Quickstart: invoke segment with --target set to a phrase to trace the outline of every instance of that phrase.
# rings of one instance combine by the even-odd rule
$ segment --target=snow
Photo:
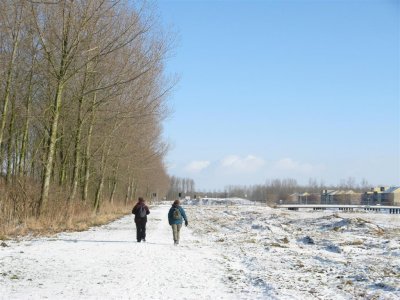
[[[188,199],[184,199],[180,202],[185,205],[254,205],[257,203],[246,199],[234,197],[226,198],[215,198],[205,197],[207,198]]]
[[[173,246],[172,231],[167,221],[168,205],[151,209],[148,219],[147,243],[137,243],[133,216],[128,216],[109,224],[85,232],[63,233],[51,238],[43,238],[7,243],[10,247],[0,247],[0,299],[7,299],[174,299],[178,297],[182,299],[232,299],[232,296],[222,282],[223,271],[218,254],[211,246],[205,246],[186,228],[181,229],[181,245]]]
[[[196,214],[189,209],[189,214],[195,216],[194,224],[199,222],[202,226],[195,226],[197,234],[209,236],[208,242],[216,244],[220,249],[224,249],[224,263],[230,277],[228,284],[235,294],[248,299],[400,299],[400,215],[368,213],[338,213],[326,211],[315,211],[299,212],[273,209],[267,207],[251,206],[199,207],[194,208]],[[213,220],[208,224],[203,224],[206,218]]]
[[[212,205],[184,205],[189,221],[189,227],[182,227],[180,246],[173,246],[171,229],[167,221],[168,204],[151,208],[147,229],[147,243],[136,243],[133,216],[128,216],[109,224],[84,232],[59,234],[51,238],[23,239],[19,241],[7,241],[8,247],[0,247],[0,299],[173,299],[177,298],[188,299],[400,299],[400,216],[378,213],[364,213],[317,211],[289,211],[262,206],[240,205],[219,205],[224,202],[218,199],[213,203],[210,199],[207,203]]]

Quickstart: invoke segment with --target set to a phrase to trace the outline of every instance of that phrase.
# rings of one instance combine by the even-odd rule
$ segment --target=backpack
[[[181,218],[181,213],[178,207],[175,207],[173,211],[172,216],[174,220],[180,220]]]
[[[139,206],[138,211],[138,216],[142,218],[146,217],[147,213],[146,208],[144,205],[140,205],[142,206]]]

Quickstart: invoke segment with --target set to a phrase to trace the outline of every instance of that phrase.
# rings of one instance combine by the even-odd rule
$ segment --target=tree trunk
[[[129,177],[127,185],[127,189],[125,199],[125,206],[127,206],[129,199],[130,201],[130,197],[131,187],[130,179]]]
[[[11,119],[9,125],[9,133],[7,147],[7,162],[6,183],[10,183],[12,175],[12,168],[13,162],[12,164],[13,158],[13,142],[15,115],[15,97],[12,97],[11,106]]]
[[[63,186],[66,180],[66,168],[68,153],[67,155],[68,151],[67,147],[65,147],[64,142],[64,129],[62,126],[61,132],[58,136],[58,140],[59,150],[59,155],[60,165],[59,176],[58,180],[60,186]]]
[[[130,200],[131,202],[135,200],[133,199],[136,199],[137,187],[137,183],[135,179],[134,178],[133,176],[131,183],[131,195]]]
[[[88,198],[88,189],[90,177],[90,165],[91,147],[91,143],[93,128],[95,117],[95,109],[96,97],[96,93],[94,93],[92,103],[92,109],[90,118],[88,126],[88,130],[86,147],[85,151],[84,164],[85,164],[84,171],[83,194],[82,200],[86,202]]]
[[[113,172],[112,183],[111,192],[109,202],[112,203],[113,203],[116,189],[117,185],[117,176],[119,165],[118,163],[114,168]]]
[[[60,110],[62,99],[62,95],[64,86],[59,80],[57,87],[54,103],[54,108],[49,139],[48,144],[47,152],[44,169],[42,182],[41,195],[39,202],[39,215],[43,212],[46,206],[48,201],[50,184],[50,179],[52,171],[57,133]]]
[[[81,111],[82,101],[80,100],[77,125],[77,129],[75,138],[74,157],[73,171],[72,178],[72,188],[70,196],[70,198],[72,201],[75,197],[76,192],[78,183],[78,180],[80,167],[81,155],[80,157],[81,147],[81,140],[82,124],[82,120]]]
[[[88,70],[86,67],[86,72],[84,73],[84,77],[82,87],[82,96],[79,97],[78,103],[78,107],[77,126],[75,138],[74,157],[73,173],[72,178],[72,188],[70,198],[72,201],[75,197],[76,193],[78,184],[79,172],[81,168],[81,138],[83,121],[82,118],[82,109],[84,98],[83,94],[86,84],[86,75]]]
[[[15,40],[14,39],[12,54],[7,72],[7,77],[5,87],[5,91],[3,103],[2,120],[0,126],[0,166],[4,165],[3,164],[3,139],[5,127],[7,119],[8,106],[10,94],[11,90],[12,76],[17,50],[18,44],[19,32],[18,30]]]
[[[101,163],[100,170],[101,168],[101,173],[99,182],[95,197],[94,206],[95,212],[98,213],[100,208],[100,204],[101,200],[102,192],[104,185],[104,181],[106,168],[106,164],[107,160],[111,147],[112,146],[108,146],[108,150],[106,152],[105,149],[106,145],[102,146],[104,147],[102,152]]]
[[[117,181],[115,177],[114,176],[112,184],[112,188],[110,196],[110,199],[109,201],[112,205],[114,201],[114,199],[115,193],[117,185]]]
[[[27,171],[26,168],[27,146],[28,140],[29,119],[31,107],[32,98],[31,94],[32,90],[32,82],[33,72],[31,71],[29,80],[28,93],[26,101],[26,114],[23,132],[21,147],[19,160],[18,173],[19,177],[20,176],[24,174],[25,176]]]

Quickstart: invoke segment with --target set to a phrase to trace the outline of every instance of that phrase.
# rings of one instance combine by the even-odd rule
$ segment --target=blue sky
[[[167,73],[180,75],[180,80],[169,100],[173,113],[164,125],[164,136],[172,147],[166,158],[169,174],[194,179],[199,189],[221,189],[230,184],[260,184],[271,178],[295,178],[300,184],[306,184],[310,177],[328,184],[338,184],[342,178],[355,177],[359,183],[363,177],[373,184],[400,185],[400,116],[399,1],[391,0],[369,1],[157,1],[157,7],[163,24],[177,33],[177,45],[174,50],[174,56],[167,61]]]

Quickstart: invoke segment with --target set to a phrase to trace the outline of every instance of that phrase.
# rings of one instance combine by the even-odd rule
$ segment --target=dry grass
[[[0,239],[5,239],[20,236],[25,236],[30,235],[34,236],[41,235],[50,235],[64,231],[84,231],[91,227],[106,224],[125,215],[131,211],[122,205],[118,205],[104,204],[100,212],[94,213],[91,206],[80,203],[73,203],[57,211],[52,210],[44,214],[37,218],[33,216],[29,217],[24,220],[17,220],[0,225]]]
[[[357,239],[358,240],[348,241],[345,242],[340,244],[340,245],[345,246],[357,246],[364,245],[364,241]]]
[[[107,202],[102,203],[100,211],[95,213],[91,204],[80,201],[66,201],[67,197],[63,196],[62,191],[54,191],[53,196],[49,201],[45,212],[38,217],[36,214],[37,208],[37,203],[38,187],[31,184],[25,184],[6,188],[2,183],[0,186],[0,240],[4,240],[21,236],[51,235],[63,231],[82,231],[94,226],[106,224],[131,212],[130,211],[131,207],[127,207],[122,203],[116,201],[112,204]]]

